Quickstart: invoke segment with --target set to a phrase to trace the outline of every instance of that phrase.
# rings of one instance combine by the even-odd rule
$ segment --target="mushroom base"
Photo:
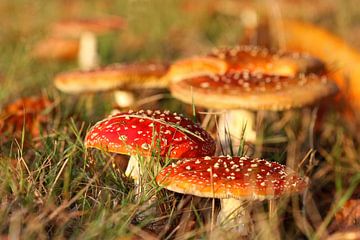
[[[140,196],[142,192],[141,179],[141,175],[142,173],[140,164],[139,159],[136,155],[131,155],[126,169],[125,171],[125,175],[128,177],[132,178],[134,181],[134,188],[135,198],[136,200],[140,200],[141,197]]]
[[[151,188],[147,180],[149,177],[148,173],[145,172],[149,163],[149,158],[145,157],[139,159],[139,157],[135,155],[131,155],[126,169],[125,171],[125,175],[133,179],[134,180],[136,199],[139,200],[141,199],[143,193],[148,194]]]
[[[222,225],[224,228],[228,228],[237,232],[241,234],[242,235],[248,235],[250,222],[250,214],[246,207],[243,205],[247,204],[242,200],[240,200],[231,198],[229,199],[220,199],[221,207],[221,209],[218,215],[217,220],[218,225]]]
[[[131,155],[126,169],[125,171],[125,175],[134,179],[135,183],[135,185],[139,185],[140,181],[140,175],[141,173],[138,158],[137,156]]]
[[[255,123],[255,115],[253,112],[246,110],[232,110],[227,112],[220,117],[219,121],[218,130],[220,138],[220,142],[224,148],[222,149],[227,149],[227,145],[228,147],[231,141],[232,147],[236,153],[241,143],[241,138],[243,135],[244,141],[255,142],[256,138]]]
[[[139,159],[139,157],[135,155],[131,155],[129,160],[128,165],[125,171],[125,175],[134,179],[134,185],[135,200],[137,203],[141,203],[139,210],[140,212],[137,217],[140,220],[145,218],[156,214],[156,203],[157,199],[155,195],[152,195],[151,188],[148,184],[144,182],[144,177],[146,180],[146,176],[144,176],[144,167],[148,162],[149,159],[145,157],[143,159]]]

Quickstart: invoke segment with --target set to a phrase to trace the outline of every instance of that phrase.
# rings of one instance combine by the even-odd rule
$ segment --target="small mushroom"
[[[136,112],[131,111],[113,115],[99,122],[92,127],[87,134],[85,140],[85,144],[87,148],[95,148],[115,153],[129,155],[131,156],[125,174],[134,178],[136,184],[139,185],[139,179],[143,170],[139,168],[138,155],[143,156],[149,160],[154,152],[163,157],[167,157],[171,159],[177,159],[187,157],[193,157],[211,155],[215,153],[215,142],[208,133],[197,124],[179,114],[166,111],[141,110]]]
[[[233,157],[229,156],[211,157],[207,157],[189,158],[183,159],[163,169],[156,178],[157,183],[161,186],[169,190],[185,194],[190,194],[202,197],[217,198],[221,199],[221,210],[218,216],[218,223],[226,222],[227,226],[236,226],[238,232],[244,235],[248,235],[247,226],[250,221],[249,213],[245,207],[244,200],[250,201],[272,199],[282,196],[301,192],[305,190],[307,186],[307,182],[299,176],[292,170],[283,165],[274,162],[270,162],[263,159],[244,157]]]
[[[72,19],[64,20],[54,23],[51,30],[51,35],[60,38],[65,38],[80,39],[79,47],[78,58],[80,69],[85,70],[91,69],[97,66],[98,64],[97,42],[96,35],[104,34],[105,33],[118,30],[123,28],[125,24],[123,18],[115,16],[100,18],[90,19]]]
[[[59,74],[55,76],[54,83],[58,89],[64,92],[74,94],[88,92],[94,92],[115,90],[115,99],[118,105],[123,108],[133,105],[134,97],[130,90],[148,88],[165,88],[168,84],[167,80],[164,76],[168,68],[167,65],[158,63],[133,63],[131,64],[115,64],[104,67],[86,71],[72,71]],[[119,90],[123,88],[123,92]]]

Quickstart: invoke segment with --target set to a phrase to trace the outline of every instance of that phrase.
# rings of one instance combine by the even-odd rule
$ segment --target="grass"
[[[215,46],[232,45],[238,43],[244,33],[239,17],[219,12],[212,12],[211,0],[193,4],[191,12],[185,12],[185,1],[136,0],[112,1],[68,1],[64,0],[50,1],[40,0],[33,3],[24,0],[0,1],[0,108],[19,97],[44,94],[53,101],[53,105],[43,113],[50,117],[46,124],[42,124],[40,137],[32,138],[26,130],[16,136],[8,133],[0,134],[0,238],[41,239],[147,239],[206,239],[210,237],[222,239],[238,238],[211,224],[218,210],[218,202],[169,192],[157,187],[154,180],[153,166],[147,166],[150,171],[143,179],[149,191],[136,200],[133,183],[118,169],[113,167],[114,157],[104,152],[87,152],[84,147],[83,140],[89,127],[109,113],[113,106],[111,94],[103,93],[92,96],[72,96],[60,93],[52,85],[52,77],[59,72],[76,68],[76,62],[39,61],[31,57],[30,52],[36,42],[46,35],[49,22],[74,15],[87,16],[99,16],[109,14],[124,16],[129,24],[122,32],[100,37],[101,60],[103,64],[122,61],[153,60],[171,61],[179,57],[206,52]],[[275,215],[269,220],[267,216],[268,203],[252,203],[255,233],[250,237],[257,239],[321,239],[336,233],[340,239],[351,229],[339,229],[336,225],[335,216],[349,198],[359,198],[360,147],[359,121],[346,122],[334,106],[330,106],[322,121],[322,126],[309,133],[309,127],[313,124],[312,109],[294,110],[281,113],[264,113],[259,129],[264,145],[256,146],[255,153],[270,160],[291,164],[301,173],[309,178],[311,185],[306,194],[278,200]],[[360,15],[353,1],[338,1],[333,2],[340,9],[330,14],[326,12],[322,15],[309,17],[305,10],[289,8],[284,15],[293,13],[328,27],[356,45],[360,37],[356,20]],[[172,99],[165,99],[156,104],[160,108],[180,112],[201,120],[204,116],[195,114],[195,110]],[[142,212],[146,212],[147,200],[157,196],[158,214],[143,217]],[[244,148],[240,148],[237,154],[242,154]],[[231,149],[236,155],[237,149]]]

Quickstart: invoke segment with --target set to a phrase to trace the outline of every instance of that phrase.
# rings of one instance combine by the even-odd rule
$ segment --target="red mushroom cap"
[[[222,156],[218,157],[204,157],[180,160],[175,164],[168,166],[159,173],[156,179],[157,183],[172,191],[204,197],[226,198],[247,199],[270,199],[284,194],[288,194],[303,191],[307,185],[306,181],[298,176],[294,171],[281,164],[274,162],[270,162],[263,159],[244,157],[239,157]]]
[[[129,111],[130,112],[116,114],[104,120],[99,122],[91,128],[86,137],[85,142],[86,147],[91,147],[122,154],[138,154],[146,156],[150,155],[154,149],[162,156],[167,156],[171,158],[198,157],[199,156],[213,155],[215,151],[215,142],[208,133],[197,124],[179,114],[166,111],[141,110],[137,112]]]

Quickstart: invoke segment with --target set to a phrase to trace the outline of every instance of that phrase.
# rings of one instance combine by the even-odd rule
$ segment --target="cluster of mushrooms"
[[[309,183],[292,169],[278,163],[246,156],[216,156],[216,141],[223,142],[224,129],[228,128],[234,145],[242,134],[247,141],[256,141],[256,133],[254,129],[254,112],[259,110],[280,111],[314,105],[337,92],[337,86],[326,77],[326,68],[322,62],[306,54],[298,53],[272,53],[267,49],[250,46],[219,49],[205,56],[198,56],[180,60],[169,66],[165,64],[142,63],[118,64],[99,68],[62,73],[55,77],[55,86],[63,92],[73,93],[126,90],[129,94],[131,101],[118,98],[121,108],[127,108],[133,104],[132,91],[147,88],[168,88],[174,97],[186,103],[210,109],[224,110],[225,114],[220,117],[218,139],[216,140],[198,124],[180,114],[159,110],[121,111],[95,124],[87,133],[85,143],[86,148],[94,148],[109,152],[131,156],[124,174],[134,179],[136,189],[141,182],[142,174],[145,170],[138,158],[144,159],[148,163],[154,160],[154,153],[162,159],[160,164],[164,164],[164,159],[170,159],[171,163],[160,171],[156,178],[157,184],[165,189],[184,194],[190,194],[202,197],[221,199],[221,210],[218,215],[218,223],[227,225],[243,234],[247,234],[250,214],[243,203],[244,200],[259,200],[272,199],[285,195],[304,192]],[[242,133],[246,123],[246,132]]]

